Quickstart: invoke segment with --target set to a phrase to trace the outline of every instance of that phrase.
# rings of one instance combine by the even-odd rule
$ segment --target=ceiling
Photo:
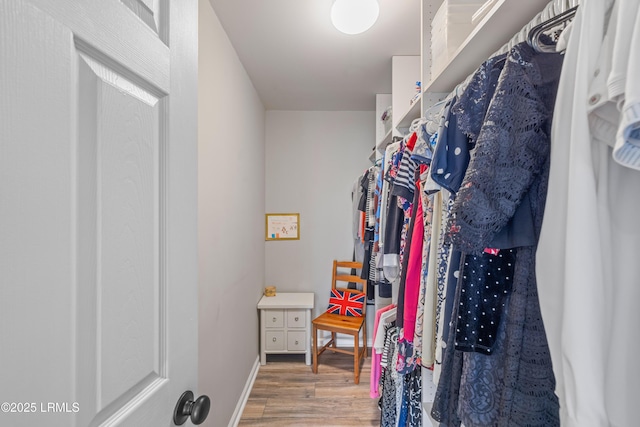
[[[375,93],[391,93],[391,57],[397,55],[420,55],[420,0],[379,0],[380,15],[373,27],[360,35],[344,35],[334,28],[330,20],[330,10],[334,0],[209,0],[266,108],[270,110],[295,110],[362,111],[375,110]]]

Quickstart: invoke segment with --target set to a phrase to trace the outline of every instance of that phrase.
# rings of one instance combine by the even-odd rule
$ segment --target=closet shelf
[[[374,163],[377,157],[377,150],[375,147],[370,154],[368,158],[370,162]]]
[[[539,13],[547,4],[549,0],[498,0],[491,10],[487,13],[453,55],[450,61],[437,75],[433,76],[430,82],[424,87],[424,91],[438,93],[451,92],[455,86],[463,81],[478,68],[481,64],[506,43]]]
[[[421,108],[420,110],[421,100],[423,95],[420,94],[410,108],[400,120],[396,126],[396,129],[400,129],[409,128],[412,121],[421,116]]]
[[[375,151],[382,153],[390,143],[392,139],[392,129],[389,129],[389,130],[381,140],[376,143],[376,150],[373,151],[375,155]]]

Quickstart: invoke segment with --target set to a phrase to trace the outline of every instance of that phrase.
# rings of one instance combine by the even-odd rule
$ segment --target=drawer
[[[287,336],[287,351],[304,351],[306,348],[305,344],[306,342],[306,331],[288,331]]]
[[[285,350],[284,331],[266,331],[266,350],[270,351]]]
[[[301,328],[305,327],[305,310],[287,310],[287,328]]]
[[[265,310],[265,328],[280,328],[284,327],[284,314],[283,310]]]

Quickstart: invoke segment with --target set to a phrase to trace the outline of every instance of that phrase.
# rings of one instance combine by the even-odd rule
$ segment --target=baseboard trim
[[[251,392],[254,383],[259,371],[260,365],[260,358],[259,355],[256,359],[241,395],[228,426],[231,427],[237,427],[239,423],[246,404]]]

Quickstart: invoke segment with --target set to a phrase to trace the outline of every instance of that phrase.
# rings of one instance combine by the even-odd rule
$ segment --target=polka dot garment
[[[502,249],[495,255],[486,252],[479,255],[467,255],[463,264],[462,279],[459,285],[461,293],[456,322],[455,339],[455,349],[463,351],[473,351],[488,355],[492,353],[492,348],[495,343],[498,327],[502,318],[508,298],[512,289],[516,254],[516,249]]]

